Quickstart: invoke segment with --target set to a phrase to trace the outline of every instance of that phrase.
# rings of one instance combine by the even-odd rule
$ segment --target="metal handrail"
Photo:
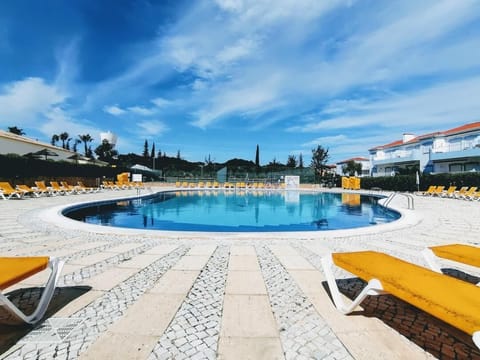
[[[385,207],[389,206],[388,205],[393,199],[396,195],[402,195],[406,197],[408,201],[408,209],[410,210],[414,210],[414,197],[410,194],[408,194],[400,192],[392,192],[387,198],[383,205]]]

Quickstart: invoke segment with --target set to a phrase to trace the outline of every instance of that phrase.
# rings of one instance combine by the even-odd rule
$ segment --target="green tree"
[[[153,160],[155,157],[155,144],[153,141],[151,151],[151,156],[150,156]]]
[[[354,176],[356,174],[354,173],[361,174],[362,169],[362,165],[361,163],[357,163],[353,160],[349,160],[342,168],[342,171],[344,175]]]
[[[317,148],[312,149],[312,155],[311,166],[314,171],[314,173],[319,175],[320,181],[323,177],[324,173],[327,168],[326,164],[329,158],[328,149],[324,149],[321,145],[318,145]]]
[[[298,164],[298,168],[302,169],[304,168],[303,155],[301,152],[299,155]]]
[[[16,127],[18,126],[14,126],[12,127],[8,127],[8,132],[18,135],[22,136],[26,134],[23,129]]]
[[[97,155],[99,160],[108,162],[112,162],[113,158],[118,155],[117,151],[113,149],[113,145],[108,142],[105,138],[102,142],[102,144],[98,146],[95,150],[95,154]]]
[[[57,134],[53,134],[55,135],[52,135],[51,141],[51,145],[56,146],[58,141],[59,141],[59,136]]]
[[[180,149],[179,151],[178,149],[176,157],[179,161],[181,158]]]
[[[86,152],[86,157],[91,158],[93,158],[93,152],[91,146],[92,145],[89,145]]]
[[[90,144],[93,140],[93,139],[89,134],[86,134],[82,135],[78,135],[78,138],[80,141],[81,144],[83,141],[84,147],[84,153],[86,157],[91,157],[92,155],[91,147],[89,150],[89,142]]]
[[[290,168],[295,168],[297,163],[295,155],[289,155],[287,161],[286,166]]]
[[[76,154],[77,153],[77,149],[79,143],[80,145],[81,141],[78,139],[74,139],[73,150]],[[53,135],[58,137],[57,138],[59,137],[57,136],[59,135]],[[57,141],[59,140],[57,139]],[[53,140],[53,137],[52,138]]]
[[[146,139],[144,143],[143,157],[146,159],[149,157],[149,149],[148,142]]]
[[[260,168],[260,163],[259,150],[259,146],[257,143],[256,150],[255,161],[255,165],[257,173],[258,173],[258,172]]]
[[[59,138],[62,142],[62,148],[66,149],[66,142],[69,138],[69,134],[66,132],[64,132],[59,135]]]

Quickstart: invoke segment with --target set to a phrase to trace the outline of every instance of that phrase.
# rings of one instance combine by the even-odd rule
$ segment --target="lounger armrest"
[[[384,294],[383,288],[381,283],[379,280],[375,279],[370,280],[367,285],[355,299],[348,305],[343,301],[342,295],[339,290],[336,281],[332,271],[333,266],[335,266],[331,254],[329,254],[321,259],[322,266],[332,297],[335,307],[342,313],[346,315],[350,313],[355,310],[360,303],[369,295],[377,295]]]
[[[428,266],[434,271],[440,273],[442,273],[441,268],[438,263],[436,259],[438,258],[430,248],[427,248],[422,251],[422,254]]]
[[[473,333],[472,337],[473,341],[478,348],[480,349],[480,331],[477,331]]]
[[[47,266],[51,269],[51,273],[42,294],[37,307],[31,315],[26,315],[9,300],[4,294],[0,293],[0,304],[3,304],[8,312],[9,311],[16,319],[28,324],[34,324],[42,319],[47,309],[52,298],[64,264],[64,261],[51,257]]]

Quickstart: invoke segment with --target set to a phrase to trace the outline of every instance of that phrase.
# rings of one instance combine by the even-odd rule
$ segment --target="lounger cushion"
[[[441,258],[447,259],[477,267],[480,267],[480,249],[472,246],[459,244],[453,244],[449,245],[429,247],[434,253],[437,256]]]
[[[16,283],[31,276],[47,267],[49,261],[49,257],[0,257],[0,289],[3,290]]]
[[[349,253],[335,253],[331,255],[335,264],[366,281],[377,279],[381,282],[385,291],[462,330],[471,335],[480,329],[480,288],[472,284],[434,272],[428,269],[415,265],[385,254],[372,251]]]

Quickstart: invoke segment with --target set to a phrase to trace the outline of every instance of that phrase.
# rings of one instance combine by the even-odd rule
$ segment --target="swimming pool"
[[[317,193],[289,191],[177,191],[175,192],[164,192],[148,197],[118,201],[113,201],[87,206],[65,209],[63,214],[70,218],[92,224],[127,228],[182,231],[237,232],[314,231],[357,228],[390,222],[399,218],[401,214],[376,204],[379,198],[349,193]]]

